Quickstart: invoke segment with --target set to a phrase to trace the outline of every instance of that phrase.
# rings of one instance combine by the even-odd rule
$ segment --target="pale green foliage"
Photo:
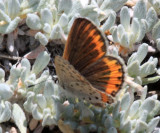
[[[57,125],[64,131],[68,129],[72,131],[77,130],[83,133],[92,132],[96,132],[100,133],[104,132],[111,133],[151,133],[155,129],[160,119],[159,117],[153,117],[160,113],[160,103],[157,99],[157,95],[146,98],[147,92],[147,86],[144,87],[143,93],[138,100],[134,100],[134,94],[135,90],[126,85],[122,89],[118,95],[117,100],[114,104],[105,106],[107,108],[99,108],[80,100],[72,98],[65,99],[61,92],[62,88],[56,83],[54,83],[50,75],[49,71],[45,69],[49,62],[51,56],[46,52],[40,53],[32,67],[28,59],[22,59],[20,63],[12,66],[10,72],[9,78],[5,82],[5,74],[4,70],[0,68],[0,123],[6,122],[12,119],[22,133],[27,131],[27,121],[28,115],[33,117],[34,119],[42,121],[42,126]],[[36,31],[35,38],[43,45],[47,45],[51,40],[62,39],[62,40],[66,38],[76,17],[84,17],[90,20],[103,32],[110,30],[113,41],[130,50],[130,51],[135,50],[134,45],[136,43],[142,41],[146,33],[150,33],[152,30],[152,36],[157,45],[157,47],[160,51],[160,23],[158,20],[157,14],[159,14],[159,0],[148,0],[148,3],[143,0],[138,1],[133,10],[133,17],[131,16],[130,9],[124,5],[127,0],[74,0],[0,0],[0,44],[3,42],[5,33],[9,37],[12,35],[14,30],[19,28],[18,25],[25,17],[25,22],[30,29]],[[147,78],[152,74],[157,73],[157,67],[158,59],[151,57],[145,62],[144,61],[148,52],[148,44],[142,42],[137,51],[133,53],[127,61],[127,74],[134,79],[135,82],[141,85],[146,85],[158,81],[160,76],[154,76]],[[116,55],[119,59],[118,48],[110,46],[108,49],[108,54]],[[120,23],[117,27],[115,24],[117,12],[120,10]],[[0,133],[3,131],[2,127],[0,127]],[[147,4],[150,3],[149,9]]]
[[[140,84],[144,84],[142,85],[146,84],[156,82],[160,79],[160,76],[150,77],[148,79],[147,75],[148,76],[157,72],[157,68],[156,68],[158,61],[158,59],[156,58],[150,57],[148,61],[143,64],[142,63],[142,62],[146,56],[148,52],[148,44],[144,43],[139,47],[139,48],[137,52],[133,53],[129,59],[128,60],[127,67],[128,75],[134,78],[135,82],[139,83]]]
[[[144,0],[139,0],[135,6],[134,9],[132,21],[131,20],[130,12],[128,8],[129,7],[124,7],[121,9],[120,16],[120,22],[122,23],[117,26],[113,26],[111,29],[112,37],[113,37],[113,41],[118,43],[122,46],[126,48],[132,50],[130,51],[135,50],[134,45],[136,42],[140,42],[144,37],[147,32],[150,32],[153,27],[157,21],[157,15],[155,11],[152,7],[147,10],[147,8],[146,4]]]

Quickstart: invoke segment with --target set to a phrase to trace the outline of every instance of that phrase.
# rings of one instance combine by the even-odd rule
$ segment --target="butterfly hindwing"
[[[77,70],[80,72],[84,69],[89,65],[96,61],[105,55],[106,51],[106,44],[105,40],[103,36],[96,26],[93,24],[88,20],[84,18],[77,18],[74,22],[73,24],[70,32],[68,38],[64,52],[63,57],[71,63],[75,68]]]
[[[89,66],[83,71],[81,73],[93,86],[99,90],[100,90],[107,93],[107,94],[111,94],[113,96],[120,90],[124,81],[124,71],[123,62],[122,62],[118,59],[114,57],[110,56],[106,56],[104,57],[93,64]]]

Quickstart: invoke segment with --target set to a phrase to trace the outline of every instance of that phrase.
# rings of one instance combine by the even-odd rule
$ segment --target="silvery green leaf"
[[[134,8],[134,17],[140,19],[145,19],[146,18],[146,14],[147,10],[146,4],[144,0],[139,0],[136,4]]]
[[[156,105],[153,110],[149,113],[149,118],[151,119],[155,117],[153,116],[156,116],[160,111],[160,102],[157,100],[155,100],[155,103]]]
[[[36,76],[34,73],[33,74],[29,74],[26,80],[25,81],[25,85],[27,86],[34,85],[35,84]]]
[[[116,129],[117,128],[111,127],[108,129],[108,133],[118,133]]]
[[[140,84],[138,85],[142,85],[142,78],[139,76],[138,76],[134,78],[134,82]]]
[[[113,41],[116,42],[120,42],[118,36],[117,27],[113,27],[111,31],[112,33]]]
[[[128,31],[130,28],[130,14],[128,9],[129,8],[125,6],[121,9],[120,16],[120,21],[123,26],[125,29],[126,30]]]
[[[152,30],[153,27],[157,21],[157,16],[156,12],[152,6],[151,9],[150,7],[147,13],[146,19],[148,26],[148,31],[147,29],[148,32]]]
[[[8,85],[4,83],[0,83],[0,95],[1,99],[6,100],[10,99],[13,95],[14,94],[9,85]]]
[[[38,107],[39,106],[35,104],[32,109],[32,114],[33,118],[37,120],[41,120],[43,118],[43,114],[41,112]]]
[[[148,113],[152,111],[152,110],[155,106],[155,101],[153,99],[149,98],[147,98],[142,104],[139,109],[139,113],[141,116],[143,112],[142,111],[146,110]]]
[[[57,9],[58,8],[54,7],[52,9],[52,15],[54,23],[56,20],[57,22],[57,16],[58,12],[57,14]]]
[[[27,74],[30,74],[27,72],[27,68],[26,67],[22,67],[21,70],[22,68],[20,77],[22,82],[23,83],[24,83],[27,77]]]
[[[73,117],[74,109],[74,105],[71,104],[66,107],[65,108],[64,117],[68,119],[71,119]]]
[[[113,118],[109,115],[107,115],[107,117],[104,122],[104,125],[106,129],[110,129],[109,128],[114,126]]]
[[[36,75],[40,73],[48,64],[50,59],[50,55],[46,52],[41,52],[38,56],[33,66],[32,67],[32,73],[35,73]]]
[[[21,70],[17,68],[16,69],[16,65],[13,65],[11,68],[10,73],[9,82],[11,83],[16,82],[17,79],[18,81],[19,76],[20,78]]]
[[[81,11],[83,7],[80,1],[74,0],[72,0],[72,5],[68,6],[68,7],[72,6],[68,15],[70,17],[74,17],[72,16],[76,17],[76,14],[80,14],[80,10]],[[65,13],[67,14],[66,11]],[[64,1],[65,1],[66,0],[64,0]],[[64,4],[64,3],[63,2],[63,4]]]
[[[159,38],[160,38],[160,21],[158,21],[155,25],[152,30],[152,35],[154,39],[155,40]]]
[[[122,127],[124,125],[125,121],[126,117],[125,119],[127,111],[122,110],[124,111],[120,111],[120,127]]]
[[[28,13],[27,15],[26,22],[27,26],[32,29],[35,30],[39,30],[43,27],[42,26],[40,19],[37,15]]]
[[[52,118],[54,117],[49,114],[47,114],[43,117],[42,126],[56,125],[57,123],[56,119],[54,118]]]
[[[39,2],[38,0],[38,4],[36,8],[38,8],[35,10],[40,11],[42,9],[44,9],[47,5],[48,7],[47,3],[48,5],[48,1],[44,0],[40,0]],[[54,3],[51,3],[51,7],[52,5]]]
[[[152,61],[152,62],[154,65],[156,67],[158,63],[158,59],[156,58],[154,58],[151,56],[148,61]]]
[[[54,93],[54,86],[55,88],[53,81],[51,80],[47,80],[45,84],[45,88],[43,93],[46,98],[51,98]]]
[[[34,91],[37,95],[39,93],[44,89],[45,83],[48,77],[46,76],[41,77],[43,76],[41,76],[37,81],[36,79],[35,85],[33,89],[33,93]]]
[[[104,33],[107,29],[108,30],[114,25],[116,17],[115,13],[111,12],[109,16],[105,22],[102,26],[101,28]]]
[[[47,115],[48,114],[52,115],[51,114],[51,108],[44,108],[43,111],[43,116]]]
[[[138,101],[134,101],[130,108],[129,115],[130,117],[134,117],[135,115],[135,113],[136,115],[140,106],[140,101],[136,100]]]
[[[89,107],[85,107],[82,109],[81,116],[82,119],[86,117],[93,118],[94,116],[94,115],[93,111],[88,108]]]
[[[50,34],[51,30],[51,26],[47,23],[45,23],[43,27],[43,31],[49,34]]]
[[[120,39],[120,43],[123,47],[127,47],[128,49],[129,45],[129,40],[128,35],[125,31],[122,35],[122,37]]]
[[[85,17],[92,21],[92,23],[93,21],[95,25],[98,26],[100,25],[100,23],[98,19],[98,14],[95,10],[94,12],[95,6],[91,5],[89,5],[85,7],[80,10],[80,15],[81,17]]]
[[[129,59],[128,58],[127,66],[137,59],[137,53],[135,53],[137,52],[133,53]]]
[[[135,133],[139,133],[142,132],[143,133],[147,130],[148,126],[145,122],[138,120],[137,121],[135,128]]]
[[[160,12],[160,7],[159,9],[160,5],[160,2],[158,0],[154,1],[156,0],[148,0],[149,4],[151,4],[152,8],[153,7],[159,16]]]
[[[154,77],[144,78],[142,79],[144,86],[145,84],[154,83],[160,80],[160,76],[156,76]]]
[[[138,35],[136,40],[137,42],[141,41],[144,37],[146,32],[147,32],[147,27],[148,29],[147,23],[145,19],[141,19],[139,22],[140,24],[139,31],[139,35]]]
[[[48,41],[47,37],[43,34],[40,32],[38,32],[37,34],[36,32],[35,39],[38,39],[42,45],[45,45],[43,46],[47,45]]]
[[[148,123],[147,133],[151,133],[155,128],[159,122],[160,121],[160,117],[159,116],[154,118]]]
[[[138,49],[137,54],[138,59],[137,57],[137,59],[141,65],[142,60],[143,61],[146,56],[148,52],[148,44],[144,43],[141,45],[140,46]]]
[[[143,109],[141,116],[140,115],[139,120],[146,122],[148,115],[148,111],[144,110]]]
[[[58,39],[60,39],[62,34],[62,29],[60,25],[58,24],[54,25],[54,26],[51,32],[50,37],[51,40]]]
[[[67,15],[72,8],[73,2],[72,0],[60,0],[58,6],[58,12],[62,13],[60,12],[65,12]],[[76,8],[76,7],[75,6],[75,8]]]
[[[40,78],[43,77],[47,77],[47,79],[50,75],[49,70],[44,70],[43,73],[42,73]],[[50,78],[50,80],[51,80],[51,79]]]
[[[132,128],[131,129],[132,126],[130,121],[128,121],[121,127],[120,131],[121,129],[121,132],[126,133],[130,133]]]
[[[8,121],[11,117],[11,104],[7,101],[5,101],[1,106],[1,102],[0,105],[0,123]]]
[[[21,66],[26,68],[26,70],[29,74],[31,67],[31,65],[28,59],[24,58],[23,58],[21,62]]]
[[[1,80],[5,77],[5,73],[3,69],[1,67],[0,70],[0,80]]]
[[[20,5],[19,0],[8,0],[8,14],[11,18],[12,19],[16,17],[16,15],[17,17],[20,11]]]
[[[140,26],[139,22],[137,18],[133,18],[131,25],[131,31],[132,31],[134,35],[134,39],[136,39],[139,33],[138,34]]]
[[[50,10],[47,8],[43,9],[42,9],[40,13],[41,16],[41,20],[43,24],[48,23],[48,24],[53,25],[53,18],[51,10]]]
[[[4,22],[10,23],[11,22],[11,18],[2,10],[0,8],[0,20],[2,21],[6,21]]]
[[[24,111],[22,109],[18,104],[13,104],[12,113],[12,118],[16,125],[20,131],[22,133],[28,132],[27,131],[27,122]]]
[[[111,8],[113,10],[117,12],[117,11],[121,9],[121,8],[125,3],[126,2],[128,1],[126,0],[115,0],[113,1],[109,0],[111,1],[105,0],[102,4],[100,8],[103,10],[108,9],[106,8]]]
[[[120,106],[120,102],[118,101],[113,109],[112,113],[113,115],[113,119],[117,119],[117,118],[119,115]]]
[[[128,109],[131,103],[130,94],[128,93],[126,93],[123,97],[121,101],[121,111],[125,110],[129,110]]]
[[[143,77],[147,77],[145,76],[150,75],[156,72],[156,69],[153,63],[151,62],[147,62],[145,63],[141,66],[140,67],[140,73],[141,71],[140,76]]]
[[[27,99],[24,103],[23,105],[25,110],[28,112],[32,112],[32,110],[34,106],[33,102],[35,94],[34,93],[30,91],[30,92],[27,93]]]
[[[140,73],[140,65],[138,61],[136,61],[138,60],[134,61],[127,66],[127,70],[129,75],[132,77],[137,77]]]
[[[122,24],[119,24],[117,28],[117,33],[118,31],[119,38],[122,38],[122,35],[125,34],[126,34],[126,32]]]
[[[147,93],[148,89],[146,85],[145,87],[144,85],[143,90],[141,97],[141,100],[145,100],[146,97],[148,92]]]
[[[17,26],[21,19],[19,18],[21,17],[17,17],[8,24],[6,24],[2,26],[0,26],[0,33],[4,34],[8,34],[14,31],[17,27]]]
[[[40,108],[42,109],[46,108],[47,104],[47,102],[45,98],[42,94],[37,94],[36,97],[37,98],[37,102]]]
[[[133,32],[132,32],[128,35],[129,39],[129,45],[132,49],[133,45],[131,45],[135,43],[135,38],[134,40],[135,36]]]
[[[67,26],[68,22],[69,22],[68,17],[64,12],[59,19],[59,22],[57,23],[59,23],[61,27],[63,27]]]

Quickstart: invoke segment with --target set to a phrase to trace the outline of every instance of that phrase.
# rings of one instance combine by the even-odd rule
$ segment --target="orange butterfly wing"
[[[94,24],[93,24],[88,20],[84,18],[77,18],[74,22],[68,37],[63,56],[64,59],[69,61],[70,64],[74,66],[74,68],[82,74],[89,82],[101,95],[103,102],[110,102],[108,97],[109,96],[104,93],[114,96],[118,92],[122,85],[124,81],[124,72],[123,63],[116,58],[111,56],[105,56],[107,47],[107,44],[102,34]]]
[[[111,56],[105,56],[93,64],[89,66],[83,71],[81,73],[94,87],[113,96],[115,96],[117,92],[121,89],[122,85],[124,82],[124,67],[123,62],[116,58]]]
[[[94,25],[88,20],[84,18],[77,18],[74,22],[73,24],[70,32],[68,38],[64,52],[63,57],[71,63],[75,68],[77,70],[80,72],[86,68],[86,67],[99,59],[105,55],[106,51],[106,47],[105,40],[101,33],[97,28],[95,25]]]

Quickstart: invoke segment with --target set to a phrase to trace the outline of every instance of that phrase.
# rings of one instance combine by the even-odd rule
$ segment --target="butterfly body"
[[[123,83],[124,77],[124,71],[122,62],[116,58],[111,56],[106,56],[107,44],[102,34],[95,25],[88,20],[84,18],[77,18],[74,22],[68,37],[63,56],[64,57],[56,56],[55,60],[56,72],[58,76],[59,82],[62,88],[71,94],[79,98],[87,101],[96,105],[101,105],[106,102],[111,103],[113,102],[113,98],[120,89]]]

